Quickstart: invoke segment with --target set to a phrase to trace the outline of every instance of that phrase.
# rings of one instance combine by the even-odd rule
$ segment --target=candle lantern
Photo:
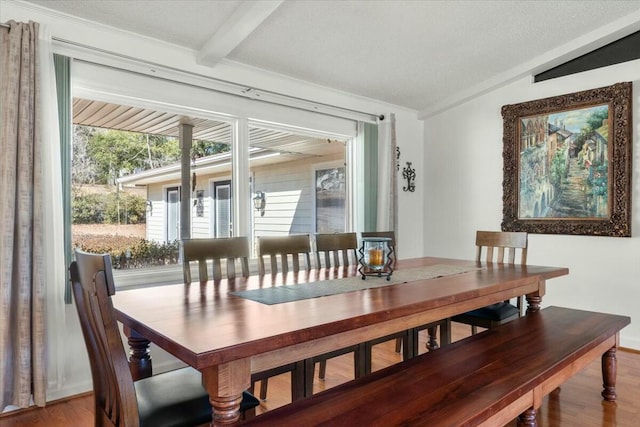
[[[390,246],[391,238],[383,237],[363,237],[362,244],[359,250],[359,262],[360,266],[358,270],[364,281],[367,276],[376,276],[380,277],[385,276],[389,281],[393,271],[392,267],[391,250]]]

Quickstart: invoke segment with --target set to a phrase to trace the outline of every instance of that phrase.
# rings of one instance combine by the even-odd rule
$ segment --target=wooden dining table
[[[284,365],[423,325],[474,309],[526,294],[529,311],[538,311],[546,288],[546,280],[568,274],[568,268],[527,265],[515,265],[430,257],[397,261],[394,274],[413,269],[434,266],[456,266],[465,272],[437,277],[419,278],[396,284],[377,283],[377,287],[275,304],[266,304],[239,296],[237,292],[288,285],[313,283],[357,276],[356,268],[321,269],[299,272],[187,284],[178,284],[119,291],[113,298],[118,320],[122,322],[132,348],[131,365],[134,377],[151,375],[148,343],[152,342],[201,372],[213,408],[212,425],[230,425],[239,421],[242,392],[250,387],[251,373]]]

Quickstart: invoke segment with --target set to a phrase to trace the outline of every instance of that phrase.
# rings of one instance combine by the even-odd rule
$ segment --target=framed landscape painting
[[[606,87],[512,105],[502,106],[504,175],[503,184],[503,217],[502,230],[507,231],[525,231],[530,233],[592,235],[631,237],[631,158],[632,86],[629,81]]]

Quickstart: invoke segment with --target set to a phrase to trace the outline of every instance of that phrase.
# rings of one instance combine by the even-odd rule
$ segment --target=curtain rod
[[[242,97],[314,112],[344,118],[350,114],[355,115],[367,116],[374,119],[370,121],[384,120],[384,115],[350,109],[330,104],[313,101],[306,99],[254,87],[181,69],[152,62],[72,41],[52,36],[52,40],[63,45],[81,49],[93,53],[97,53],[110,56],[116,59],[121,59],[145,66],[156,70],[160,69],[171,72],[201,79],[223,85],[229,88],[208,88],[217,91]],[[105,64],[83,58],[73,58],[79,60],[105,66]],[[138,72],[151,77],[162,78],[156,75]],[[330,111],[322,111],[323,107]],[[339,111],[346,114],[340,116]],[[135,73],[133,70],[124,70]],[[172,80],[170,77],[165,79]]]

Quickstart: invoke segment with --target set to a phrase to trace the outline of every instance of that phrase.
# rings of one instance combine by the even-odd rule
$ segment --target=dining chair
[[[202,385],[201,373],[191,367],[183,368],[138,380],[134,382],[129,367],[111,298],[115,293],[110,254],[93,254],[77,250],[75,254],[76,260],[69,265],[73,293],[90,362],[94,392],[95,411],[95,426],[118,426],[122,427],[139,426],[193,426],[211,422],[212,412],[208,394]],[[244,417],[252,417],[260,402],[248,392],[244,392],[240,408]]]
[[[526,265],[528,242],[528,234],[523,232],[476,231],[476,261],[484,261],[488,263],[502,263],[515,265],[517,257],[521,265]],[[452,317],[450,321],[472,325],[472,334],[476,334],[478,326],[488,329],[515,319],[521,316],[524,305],[524,296],[519,296],[515,307],[509,300],[493,304]],[[518,258],[517,252],[521,253]]]
[[[357,237],[356,233],[347,233],[315,234],[315,246],[316,266],[318,269],[323,268],[333,268],[357,266]],[[315,365],[319,363],[319,379],[324,380],[326,375],[326,370],[327,360],[345,354],[354,353],[354,375],[356,379],[365,373],[366,360],[365,359],[365,349],[363,344],[357,344],[336,350],[310,358],[305,361],[306,371],[306,394],[311,396],[313,387],[313,381],[315,374]]]
[[[300,269],[300,256],[302,256],[306,264],[304,269],[309,270],[311,267],[310,254],[310,238],[308,234],[300,235],[274,236],[261,236],[257,238],[258,269],[260,275],[266,274],[264,259],[263,257],[268,256],[270,260],[270,270],[271,274],[275,274],[279,272],[278,263],[278,259],[280,259],[281,270],[284,275],[289,271],[289,255],[292,258],[293,270],[296,274]]]
[[[277,274],[280,270],[284,275],[290,271],[289,260],[291,255],[293,272],[297,274],[300,270],[300,256],[304,261],[304,267],[307,271],[311,268],[310,255],[310,238],[308,234],[303,235],[271,236],[258,236],[257,241],[258,269],[261,276],[266,274],[264,259],[265,256],[269,257],[270,274]],[[305,396],[304,371],[304,360],[289,364],[252,374],[252,390],[255,382],[260,381],[260,399],[266,400],[269,378],[289,371],[291,375],[291,388],[292,402]],[[280,259],[280,268],[277,266]]]
[[[316,264],[317,268],[330,268],[347,267],[351,265],[357,265],[358,261],[357,253],[358,243],[356,233],[329,233],[325,234],[315,234],[315,246]]]
[[[443,320],[419,326],[410,330],[403,331],[373,340],[367,342],[365,349],[366,353],[365,358],[365,370],[367,373],[371,372],[372,346],[395,338],[395,349],[396,353],[403,353],[403,360],[410,358],[417,354],[418,350],[418,336],[419,332],[426,329],[428,333],[427,349],[432,350],[438,349],[439,345],[436,336],[439,326],[441,339],[439,343],[443,345],[450,342],[448,324],[446,320]],[[382,237],[390,239],[389,245],[391,262],[395,265],[397,258],[396,247],[397,247],[395,231],[375,231],[373,232],[361,232],[362,238],[373,237]],[[408,341],[411,334],[413,341]]]
[[[221,260],[226,260],[227,279],[235,279],[236,275],[236,260],[240,261],[243,277],[249,277],[249,263],[250,251],[248,237],[242,237],[185,239],[180,242],[183,266],[183,274],[185,283],[191,283],[191,270],[190,266],[191,262],[198,261],[199,280],[202,282],[208,281],[208,274],[207,261],[211,261],[212,265],[213,280],[220,280],[222,276]]]

